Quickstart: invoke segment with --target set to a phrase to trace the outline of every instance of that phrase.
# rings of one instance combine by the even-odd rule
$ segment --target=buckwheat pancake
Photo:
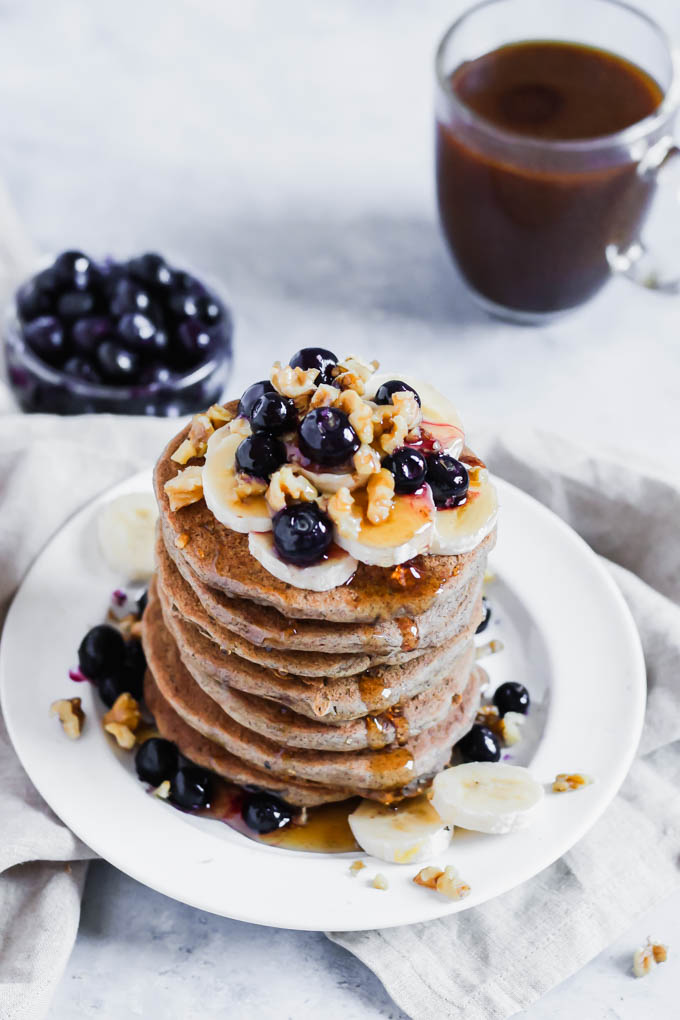
[[[233,531],[217,521],[202,499],[172,512],[164,485],[178,474],[179,467],[170,457],[189,433],[189,425],[170,441],[155,468],[154,481],[164,539],[169,548],[179,541],[181,555],[204,584],[255,602],[273,607],[289,618],[330,620],[348,623],[365,622],[419,616],[436,602],[441,606],[456,598],[487,556],[495,541],[495,528],[472,552],[448,556],[430,555],[418,557],[418,581],[414,584],[401,585],[401,568],[383,568],[360,563],[350,583],[322,592],[293,587],[270,574],[249,552],[248,536]],[[235,413],[237,405],[235,401],[224,406]],[[199,458],[190,463],[202,464],[203,460]]]
[[[468,597],[468,589],[479,581],[485,569],[485,557],[480,559],[478,570],[471,575],[467,585],[463,587],[456,603],[445,607],[437,602],[411,622],[406,618],[377,621],[371,624],[303,619],[289,620],[276,609],[212,588],[200,579],[173,543],[163,544],[163,548],[183,578],[191,587],[205,610],[212,619],[253,644],[276,648],[324,653],[387,653],[401,650],[405,642],[410,642],[412,626],[416,628],[417,648],[424,649],[438,644],[459,629],[461,623],[456,614]],[[418,570],[420,556],[412,562]]]
[[[176,645],[163,625],[158,603],[150,601],[144,618],[143,637],[149,668],[161,696],[190,727],[221,746],[237,758],[273,775],[297,782],[301,779],[356,792],[367,790],[396,792],[423,777],[431,775],[445,766],[449,759],[452,745],[467,731],[478,708],[480,691],[485,678],[482,669],[473,669],[459,701],[453,705],[444,721],[431,727],[402,746],[379,750],[325,752],[292,748],[275,743],[236,722],[211,698],[206,695],[183,667]]]
[[[293,673],[281,674],[223,651],[192,624],[159,600],[156,588],[152,585],[149,592],[149,604],[160,602],[164,623],[177,645],[183,663],[197,682],[202,686],[209,682],[212,691],[225,686],[277,702],[302,715],[331,724],[362,717],[369,713],[381,713],[406,698],[410,698],[447,680],[466,681],[467,657],[475,630],[483,615],[480,592],[468,623],[455,638],[403,664],[376,667],[357,677],[322,678],[316,677],[297,678]]]

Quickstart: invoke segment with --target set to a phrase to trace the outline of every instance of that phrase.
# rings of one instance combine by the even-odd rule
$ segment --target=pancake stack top
[[[239,402],[209,408],[172,440],[155,467],[155,489],[160,511],[156,569],[142,625],[148,667],[144,695],[162,735],[174,741],[185,756],[248,789],[266,790],[294,805],[311,806],[359,795],[388,802],[413,794],[449,763],[452,747],[472,726],[486,675],[475,664],[473,636],[483,616],[481,591],[488,553],[495,541],[496,495],[482,462],[465,446],[463,429],[454,408],[430,387],[383,375],[357,357],[339,361],[327,351],[307,349],[248,389]]]

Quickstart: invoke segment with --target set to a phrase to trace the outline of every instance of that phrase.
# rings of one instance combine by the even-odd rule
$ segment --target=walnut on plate
[[[49,715],[58,717],[65,733],[70,739],[77,739],[80,737],[85,719],[85,714],[81,706],[81,697],[74,697],[69,699],[58,699],[51,703]]]

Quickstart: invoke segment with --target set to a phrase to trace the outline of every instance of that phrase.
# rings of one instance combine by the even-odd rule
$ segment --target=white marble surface
[[[677,425],[680,402],[680,300],[645,293],[617,280],[581,312],[543,329],[517,329],[488,319],[471,304],[454,276],[436,229],[432,187],[431,60],[435,40],[461,7],[460,0],[396,0],[268,3],[264,0],[117,0],[116,5],[95,0],[27,0],[0,5],[2,117],[0,121],[0,166],[21,215],[39,248],[49,251],[76,244],[95,252],[168,249],[223,278],[233,297],[238,322],[235,394],[274,357],[310,343],[367,351],[395,365],[411,362],[416,373],[436,376],[468,417],[498,418],[507,430],[526,423],[569,433],[577,440],[619,447],[678,473]],[[52,1020],[126,1016],[217,1017],[401,1017],[372,974],[321,935],[262,929],[205,915],[168,900],[99,863],[90,870],[78,943],[51,1011]],[[629,974],[630,953],[649,932],[680,947],[680,895],[634,923],[616,944],[525,1014],[526,1020],[674,1018],[678,968],[673,958],[647,981],[635,982]],[[680,7],[672,0],[645,3],[680,38]]]

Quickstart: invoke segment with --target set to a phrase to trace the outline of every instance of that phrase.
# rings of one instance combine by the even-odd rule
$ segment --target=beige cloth
[[[631,476],[629,467],[594,458],[553,438],[513,434],[511,444],[492,439],[477,442],[497,472],[548,503],[615,564],[610,567],[638,621],[647,657],[650,697],[641,753],[620,795],[591,833],[559,862],[518,889],[483,906],[445,920],[390,931],[331,935],[375,971],[399,1005],[414,1018],[484,1020],[506,1017],[532,1002],[606,946],[638,913],[666,894],[677,880],[675,865],[680,849],[680,822],[677,791],[680,786],[680,703],[678,681],[680,641],[680,546],[676,523],[680,518],[680,487],[660,478]],[[35,1020],[44,1015],[75,939],[85,862],[93,854],[64,827],[36,793],[17,762],[0,719],[0,1020]],[[172,422],[101,417],[74,419],[9,415],[0,418],[0,617],[24,573],[50,535],[85,501],[153,460],[175,427]]]

